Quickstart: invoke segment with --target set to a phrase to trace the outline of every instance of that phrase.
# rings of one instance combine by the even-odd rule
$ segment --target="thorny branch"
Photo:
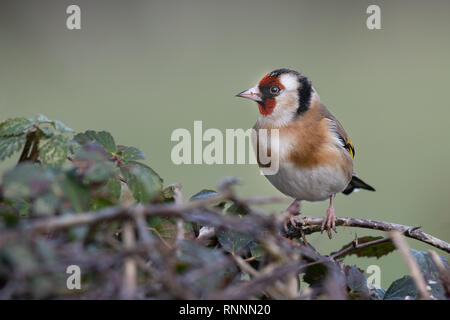
[[[174,203],[156,204],[144,204],[110,207],[101,210],[23,222],[13,229],[7,229],[0,233],[0,248],[16,240],[28,240],[35,239],[41,234],[55,233],[79,226],[103,226],[115,221],[123,222],[122,229],[114,237],[104,236],[102,241],[114,250],[100,256],[86,255],[79,246],[74,246],[72,251],[63,252],[68,256],[62,262],[71,264],[76,256],[76,263],[86,268],[100,273],[117,292],[120,298],[141,298],[155,291],[154,298],[171,298],[190,299],[200,297],[214,299],[245,299],[254,297],[263,292],[269,297],[276,299],[296,299],[308,297],[316,288],[300,292],[298,284],[298,273],[318,264],[324,265],[329,269],[328,283],[321,292],[328,297],[343,297],[336,292],[343,292],[346,285],[330,275],[339,273],[340,265],[336,260],[350,251],[392,240],[388,237],[360,244],[355,240],[353,245],[328,256],[321,255],[312,248],[292,240],[319,231],[323,218],[297,216],[294,219],[296,226],[290,226],[287,234],[283,234],[283,215],[272,216],[255,209],[251,206],[285,201],[288,199],[273,197],[263,197],[241,198],[234,193],[231,187],[235,181],[227,180],[221,184],[220,190],[216,195],[187,202],[182,200],[181,185],[175,188],[175,199]],[[207,236],[197,235],[196,243],[202,244],[205,239],[214,236],[215,232],[226,229],[251,236],[260,243],[267,255],[263,266],[255,270],[255,258],[245,259],[237,252],[193,270],[189,270],[176,277],[172,274],[179,266],[178,256],[183,254],[179,249],[183,245],[184,233],[183,221],[192,222],[208,227]],[[406,236],[429,244],[450,253],[450,245],[444,241],[427,234],[417,228],[380,221],[352,218],[337,218],[336,226],[358,227],[386,231],[396,230]],[[197,283],[234,266],[251,276],[249,281],[233,281],[221,290],[205,291],[205,287],[199,287]],[[147,225],[147,220],[151,217],[176,218],[176,238],[174,245],[168,245],[161,235]],[[61,269],[61,264],[27,272],[18,274],[5,285],[5,289],[0,289],[0,297],[9,297],[23,286],[26,278],[33,274],[54,272]],[[227,215],[213,207],[222,201],[229,201],[245,207],[248,213],[241,217]],[[147,274],[153,280],[148,284],[139,283],[137,275],[138,269]],[[118,276],[111,266],[124,264],[123,276]],[[93,291],[92,294],[99,298],[102,293]],[[117,240],[119,233],[122,238],[122,243]]]
[[[363,228],[388,232],[396,230],[400,232],[405,236],[428,244],[444,251],[450,254],[450,244],[444,241],[426,233],[421,230],[421,227],[408,226],[394,223],[368,219],[341,217],[336,218],[336,226],[347,227],[354,227]],[[296,237],[300,236],[302,231],[306,235],[321,231],[320,227],[324,218],[319,217],[297,216],[292,218],[296,222],[296,227],[292,227],[288,234],[289,237]]]

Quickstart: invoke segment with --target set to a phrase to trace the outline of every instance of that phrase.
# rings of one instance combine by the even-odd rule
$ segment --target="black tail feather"
[[[366,183],[357,177],[358,176],[353,175],[351,180],[347,187],[346,188],[342,193],[346,194],[344,195],[348,195],[350,194],[356,189],[363,189],[371,191],[375,191],[375,189],[371,186]]]

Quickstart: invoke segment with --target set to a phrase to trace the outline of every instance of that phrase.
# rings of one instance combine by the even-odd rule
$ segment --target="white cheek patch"
[[[280,76],[280,81],[283,86],[284,86],[286,91],[292,90],[296,90],[298,87],[298,80],[296,76],[288,73],[287,73]]]

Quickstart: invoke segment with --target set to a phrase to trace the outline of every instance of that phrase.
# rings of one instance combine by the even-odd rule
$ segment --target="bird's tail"
[[[363,181],[355,175],[353,175],[351,180],[347,187],[346,188],[342,193],[346,194],[344,195],[348,195],[350,194],[354,191],[356,191],[359,189],[363,189],[371,191],[375,191],[375,189],[374,188]]]

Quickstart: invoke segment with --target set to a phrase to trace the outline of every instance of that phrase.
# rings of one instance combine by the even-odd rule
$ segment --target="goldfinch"
[[[289,69],[277,69],[264,76],[257,85],[236,95],[257,102],[260,114],[253,128],[257,132],[262,129],[278,129],[279,139],[279,146],[278,151],[270,150],[269,140],[259,141],[268,153],[272,152],[271,157],[278,156],[279,164],[278,172],[265,176],[282,193],[295,199],[288,210],[298,212],[300,201],[320,201],[329,200],[329,206],[321,227],[323,233],[324,227],[331,239],[331,228],[336,232],[333,202],[335,195],[341,192],[347,195],[357,189],[376,190],[356,176],[353,170],[353,162],[355,154],[355,149],[342,125],[328,110],[322,103],[318,94],[307,77],[296,71]]]

